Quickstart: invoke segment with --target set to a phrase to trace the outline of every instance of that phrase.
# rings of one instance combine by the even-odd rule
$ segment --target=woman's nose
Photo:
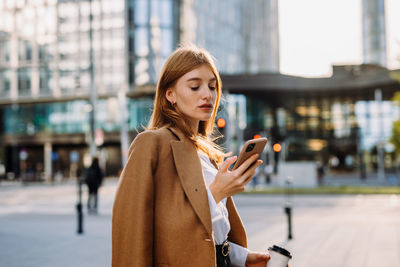
[[[207,99],[211,99],[212,95],[211,91],[208,86],[209,85],[202,87],[205,88],[201,91],[203,91],[202,96],[203,98],[209,100]]]

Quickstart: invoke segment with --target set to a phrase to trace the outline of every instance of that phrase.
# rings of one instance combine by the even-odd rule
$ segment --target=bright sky
[[[361,0],[279,0],[280,51],[280,71],[285,74],[309,77],[331,76],[331,64],[361,64],[363,59],[362,50]],[[400,0],[386,0],[387,44],[388,68],[395,69],[400,69],[400,15]]]

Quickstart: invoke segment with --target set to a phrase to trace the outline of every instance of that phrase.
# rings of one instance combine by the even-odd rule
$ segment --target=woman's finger
[[[227,153],[223,156],[225,157],[228,158],[226,157],[231,157],[233,153],[232,151],[231,151]]]
[[[235,171],[239,173],[240,176],[244,174],[251,164],[253,164],[259,156],[259,154],[254,154],[249,158],[235,170]]]
[[[237,160],[237,156],[233,156],[228,158],[221,164],[220,169],[221,171],[225,172],[229,169],[229,165],[230,166]]]
[[[261,160],[257,160],[257,162],[247,170],[246,171],[243,175],[243,180],[245,185],[247,185],[251,180],[254,176],[256,172],[256,169],[264,162]]]

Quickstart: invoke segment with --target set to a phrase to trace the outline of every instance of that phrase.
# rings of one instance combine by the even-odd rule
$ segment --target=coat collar
[[[183,141],[185,140],[189,142],[191,142],[185,135],[182,131],[177,128],[170,127],[166,127],[179,141]],[[214,165],[216,169],[219,169],[218,163],[215,161],[211,159],[210,158],[210,162]]]
[[[196,147],[193,144],[181,131],[175,128],[168,128],[178,140],[173,140],[170,142],[177,171],[180,181],[187,197],[197,215],[206,229],[209,235],[212,236],[212,227],[210,211],[206,187],[203,176],[202,168]]]

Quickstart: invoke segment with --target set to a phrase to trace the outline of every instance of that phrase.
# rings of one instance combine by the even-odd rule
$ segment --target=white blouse
[[[201,163],[207,191],[210,210],[212,223],[213,235],[214,241],[216,245],[222,244],[227,238],[230,230],[230,225],[228,217],[228,211],[226,207],[226,198],[223,199],[217,204],[210,190],[209,189],[209,185],[213,182],[218,171],[215,167],[211,162],[208,156],[204,152],[200,151],[198,153]],[[230,242],[230,258],[232,266],[236,266],[241,267],[245,266],[245,262],[248,254],[248,250],[240,245]]]

